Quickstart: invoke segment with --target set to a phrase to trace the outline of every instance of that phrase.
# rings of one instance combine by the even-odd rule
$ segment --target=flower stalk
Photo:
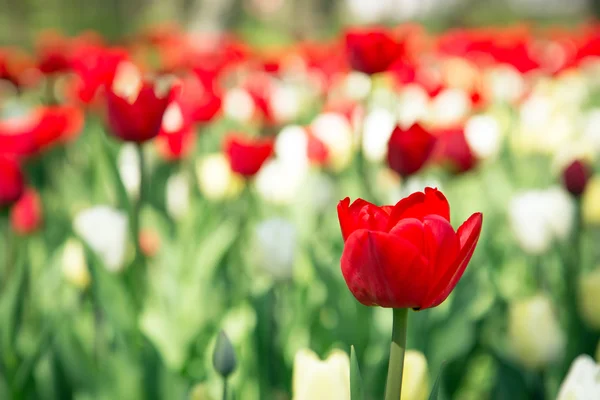
[[[408,308],[397,308],[393,310],[393,323],[392,340],[391,344],[387,380],[385,396],[385,400],[396,400],[400,399],[401,393],[405,351],[406,349],[407,322],[408,318]]]

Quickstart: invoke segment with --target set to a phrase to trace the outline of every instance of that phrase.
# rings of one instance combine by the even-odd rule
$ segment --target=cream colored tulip
[[[200,190],[205,197],[211,200],[220,200],[237,196],[243,188],[244,183],[241,177],[233,173],[227,160],[223,154],[212,154],[197,162],[196,168],[198,183]]]
[[[598,268],[590,273],[580,277],[578,294],[579,298],[579,307],[580,315],[587,325],[597,330],[600,330],[600,268]]]
[[[75,239],[69,239],[64,246],[62,254],[62,272],[65,279],[71,284],[81,290],[86,289],[89,285],[91,281],[91,277],[88,268],[85,257],[84,250],[82,243]]]
[[[320,360],[315,353],[308,349],[304,349],[297,352],[294,359],[293,376],[293,400],[350,400],[350,361],[348,356],[345,352],[338,350],[333,350],[325,361]]]
[[[429,390],[428,366],[426,358],[421,352],[414,350],[408,350],[405,355],[404,368],[403,374],[401,400],[425,400],[428,398]]]
[[[575,359],[571,366],[567,375],[560,388],[557,400],[596,400],[600,398],[600,366],[592,358],[587,355],[581,355]]]
[[[600,176],[595,176],[589,180],[582,198],[582,207],[583,219],[587,224],[596,225],[600,225]]]

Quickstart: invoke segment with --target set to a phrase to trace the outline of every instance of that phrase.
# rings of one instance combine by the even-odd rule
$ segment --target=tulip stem
[[[139,194],[134,206],[133,213],[132,229],[134,237],[134,242],[136,254],[136,260],[141,263],[143,256],[140,244],[140,238],[141,222],[140,224],[141,211],[145,198],[145,178],[144,174],[145,164],[145,159],[142,144],[136,144],[136,149],[138,156],[140,179]]]
[[[393,309],[393,328],[387,379],[385,400],[399,400],[401,395],[402,381],[406,343],[407,326],[408,308],[400,308],[398,309]]]
[[[228,398],[228,382],[227,378],[224,377],[223,380],[223,389],[222,400],[227,400]]]

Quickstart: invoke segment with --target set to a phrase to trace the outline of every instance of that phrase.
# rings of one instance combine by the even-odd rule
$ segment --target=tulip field
[[[299,40],[284,46],[256,46],[237,34],[191,33],[174,25],[154,26],[114,44],[91,31],[72,37],[56,31],[42,31],[31,46],[0,46],[0,399],[379,400],[482,400],[600,400],[600,25],[584,24],[567,28],[518,25],[499,28],[451,29],[435,33],[417,24],[351,27],[320,41]]]

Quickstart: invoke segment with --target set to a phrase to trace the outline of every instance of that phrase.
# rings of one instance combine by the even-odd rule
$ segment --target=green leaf
[[[365,400],[366,398],[363,381],[360,372],[358,361],[355,350],[354,346],[352,344],[351,349],[351,365],[350,369],[351,391],[351,400]]]
[[[444,372],[445,363],[441,363],[439,371],[438,374],[431,391],[430,393],[429,400],[437,400],[438,398],[441,384],[443,372]]]
[[[0,325],[2,344],[5,355],[14,354],[14,344],[20,328],[22,320],[22,315],[28,284],[28,264],[21,262],[15,262],[13,275],[8,284],[7,288],[0,301],[0,314],[2,323]]]

